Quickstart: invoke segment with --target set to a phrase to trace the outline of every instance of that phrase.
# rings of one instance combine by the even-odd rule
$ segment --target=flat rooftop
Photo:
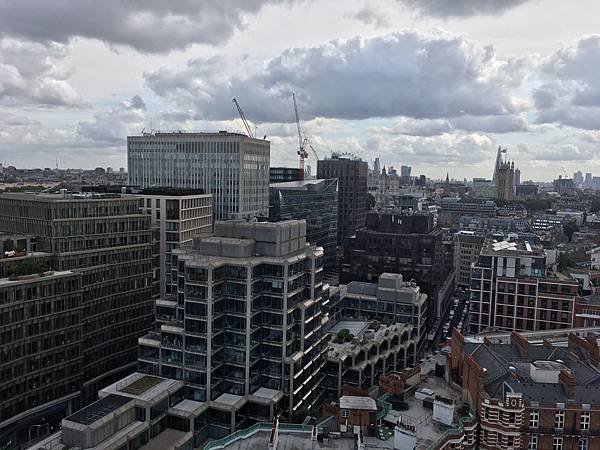
[[[332,327],[329,331],[330,334],[337,334],[344,329],[348,329],[351,334],[356,337],[360,336],[368,327],[370,323],[369,321],[355,320],[342,320]]]
[[[103,397],[115,394],[129,398],[134,398],[143,401],[150,401],[160,396],[165,395],[173,390],[183,386],[183,382],[176,380],[165,378],[152,376],[137,372],[104,388],[99,391],[99,396]]]
[[[489,238],[484,241],[482,253],[489,255],[499,255],[514,256],[521,255],[542,256],[545,254],[544,249],[537,236],[527,234],[525,235],[520,235],[515,239],[497,239]]]
[[[85,425],[89,425],[93,423],[118,409],[132,400],[131,398],[121,396],[116,394],[112,394],[102,398],[67,417],[66,420]]]
[[[434,395],[439,395],[446,398],[454,400],[456,405],[460,405],[461,401],[461,396],[460,392],[453,390],[443,379],[430,374],[422,380],[410,394],[406,396],[405,400],[409,406],[408,410],[399,412],[392,410],[390,413],[395,416],[402,418],[403,423],[408,424],[415,425],[416,429],[417,444],[416,449],[421,450],[427,449],[441,437],[443,433],[450,429],[456,428],[453,426],[447,426],[432,420],[432,415],[433,411],[423,406],[423,400],[417,399],[414,395],[416,389],[421,389],[425,388],[433,391]],[[453,425],[459,421],[456,412]]]
[[[354,450],[356,447],[355,439],[351,438],[329,439],[328,443],[316,441],[311,441],[311,437],[310,433],[294,433],[280,432],[278,438],[277,450],[302,450],[325,449]],[[270,431],[265,430],[257,433],[245,439],[239,440],[223,447],[228,450],[248,450],[269,449]]]
[[[135,395],[140,395],[155,386],[161,383],[162,379],[154,376],[147,375],[140,378],[128,385],[118,390],[121,392],[127,393]]]
[[[186,432],[168,428],[159,434],[142,447],[141,446],[140,450],[164,450],[173,449],[178,442],[188,434],[189,434],[191,438],[191,432]]]

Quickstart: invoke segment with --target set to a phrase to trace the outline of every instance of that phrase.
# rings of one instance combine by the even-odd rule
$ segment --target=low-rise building
[[[495,217],[497,213],[496,204],[491,200],[487,200],[463,199],[456,197],[446,197],[441,199],[441,208],[437,223],[441,226],[449,226],[454,227],[458,224],[460,217],[466,215],[484,217]]]
[[[347,385],[366,390],[378,384],[380,376],[393,372],[402,370],[406,367],[414,366],[417,358],[415,329],[412,325],[396,323],[388,326],[380,326],[376,329],[370,328],[369,322],[344,320],[337,323],[330,331],[332,338],[329,344],[327,362],[323,371],[325,375],[324,384],[328,391],[330,399],[338,399],[342,394],[342,386]],[[346,342],[342,330],[346,330],[351,335]]]
[[[598,338],[594,335],[580,336],[570,333],[567,347],[554,346],[546,339],[543,345],[533,346],[522,336],[513,332],[509,342],[495,343],[487,339],[472,342],[455,330],[452,337],[451,350],[447,358],[446,381],[459,384],[462,389],[462,396],[476,413],[479,431],[477,445],[460,448],[495,449],[505,450],[514,449],[546,450],[577,449],[590,450],[600,448],[600,398],[597,394],[600,379]]]

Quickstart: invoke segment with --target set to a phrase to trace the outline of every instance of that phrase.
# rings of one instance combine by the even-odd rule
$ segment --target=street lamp
[[[46,427],[46,431],[49,424],[47,423],[43,423],[45,424],[35,424],[30,426],[28,432],[28,436],[29,438],[28,443],[30,443],[32,439],[31,434],[32,429],[36,428],[38,431],[36,438],[39,438],[39,428],[43,428]]]

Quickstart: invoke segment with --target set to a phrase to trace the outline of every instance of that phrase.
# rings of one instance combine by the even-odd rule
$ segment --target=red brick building
[[[478,420],[477,445],[459,447],[464,449],[577,450],[600,450],[600,351],[596,335],[583,337],[570,334],[567,347],[554,347],[547,341],[541,346],[533,346],[522,336],[513,332],[510,343],[471,342],[454,329],[451,351],[447,357],[447,381],[461,386],[464,401],[468,402],[476,412]]]

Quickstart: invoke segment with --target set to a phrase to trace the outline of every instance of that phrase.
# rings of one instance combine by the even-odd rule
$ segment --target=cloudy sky
[[[497,146],[503,145],[522,170],[522,179],[547,180],[579,169],[600,176],[600,2],[594,0],[175,0],[0,0],[0,163],[28,167],[67,167],[126,166],[126,135],[140,133],[142,129],[242,130],[232,98],[236,97],[258,133],[271,139],[272,165],[296,165],[297,139],[291,93],[296,92],[303,125],[316,151],[323,156],[333,151],[350,152],[370,162],[378,155],[384,165],[413,165],[413,173],[442,178],[448,170],[452,178],[490,176]]]

